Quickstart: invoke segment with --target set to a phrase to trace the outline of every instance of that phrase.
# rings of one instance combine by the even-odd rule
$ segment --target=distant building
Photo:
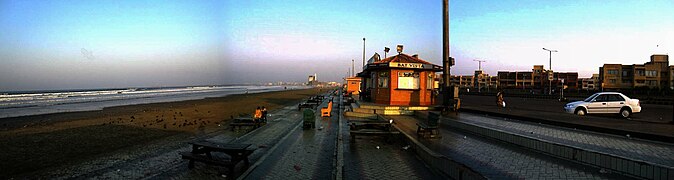
[[[346,91],[347,93],[351,93],[355,95],[357,95],[360,93],[361,79],[360,77],[350,77],[346,78]]]
[[[595,91],[600,89],[599,84],[599,74],[593,74],[591,78],[579,78],[578,81],[578,85],[579,85],[578,89],[586,90],[591,91]]]
[[[450,81],[451,85],[455,85],[462,89],[475,89],[477,92],[480,89],[496,89],[498,86],[498,76],[489,76],[489,74],[484,74],[482,70],[475,70],[474,75],[450,75]]]
[[[672,85],[674,83],[673,79],[674,75],[672,75],[674,67],[669,65],[668,59],[668,55],[656,54],[650,56],[650,61],[643,64],[621,65],[623,64],[605,64],[599,68],[599,79],[601,83],[601,88],[607,90],[629,89],[646,87],[652,89],[662,89],[667,88],[674,89]]]
[[[317,85],[317,76],[315,73],[314,75],[310,75],[308,78],[307,86],[308,85]]]
[[[573,89],[577,88],[578,84],[578,72],[554,72],[544,69],[542,65],[534,65],[532,71],[498,71],[498,84],[501,88],[520,89],[534,89],[547,90],[551,84],[553,89],[558,89],[563,87],[567,87]]]

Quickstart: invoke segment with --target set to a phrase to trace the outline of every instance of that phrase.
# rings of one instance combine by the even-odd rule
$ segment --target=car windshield
[[[599,94],[594,94],[584,100],[584,102],[589,102],[597,96]]]

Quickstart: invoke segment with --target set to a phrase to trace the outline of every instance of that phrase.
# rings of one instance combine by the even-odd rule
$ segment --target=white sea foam
[[[219,97],[233,94],[237,94],[263,92],[284,90],[284,86],[199,86],[195,87],[155,88],[148,88],[112,90],[91,90],[81,91],[47,92],[22,93],[8,94],[0,94],[0,118],[52,113],[82,111],[99,110],[106,107],[150,103],[180,101],[184,100],[201,99],[209,97]],[[303,86],[289,86],[288,89],[298,89],[309,88]]]

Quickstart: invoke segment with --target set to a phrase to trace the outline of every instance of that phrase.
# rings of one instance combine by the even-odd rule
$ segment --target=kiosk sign
[[[404,63],[390,62],[389,65],[389,67],[400,68],[407,68],[420,69],[424,69],[424,64],[418,63]]]

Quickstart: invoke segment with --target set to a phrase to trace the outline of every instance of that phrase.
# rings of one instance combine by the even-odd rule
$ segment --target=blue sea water
[[[288,89],[305,89],[310,87],[304,86],[199,86],[195,87],[144,88],[112,89],[84,90],[50,91],[18,92],[4,93],[0,94],[0,118],[13,117],[54,113],[99,110],[108,107],[128,105],[178,101],[200,99],[211,97],[220,97],[235,94],[254,93],[276,91],[280,91]]]

